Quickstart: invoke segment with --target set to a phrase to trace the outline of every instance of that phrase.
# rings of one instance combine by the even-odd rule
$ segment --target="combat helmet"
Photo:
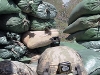
[[[39,75],[55,75],[59,74],[57,75],[61,74],[62,75],[62,74],[67,75],[87,75],[87,73],[85,69],[83,64],[82,59],[78,53],[74,50],[73,49],[66,46],[57,46],[55,47],[47,48],[41,55],[39,61],[38,60],[37,73]]]

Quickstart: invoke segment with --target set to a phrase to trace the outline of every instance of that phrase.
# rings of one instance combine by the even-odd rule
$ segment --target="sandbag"
[[[100,41],[99,40],[97,41],[86,41],[80,42],[82,41],[78,42],[80,44],[88,49],[98,52],[100,52]]]
[[[12,14],[8,14],[0,15],[0,29],[4,31],[9,31],[17,33],[22,33],[29,30],[29,21],[26,16],[25,14],[19,13],[16,14],[16,13]],[[2,17],[3,17],[3,18],[2,19]]]
[[[60,73],[58,73],[59,69],[59,63],[68,62],[68,64],[71,63],[69,64],[71,65],[65,66],[70,69],[68,70],[66,74],[68,75],[70,75],[70,73],[73,73],[71,75],[74,75],[75,73],[76,72],[76,75],[83,75],[87,75],[87,74],[84,68],[82,60],[79,54],[74,50],[73,49],[66,46],[56,46],[58,47],[54,47],[48,48],[44,51],[40,57],[39,62],[38,60],[37,73],[40,75],[42,75],[46,68],[47,70],[48,68],[50,75],[54,74],[52,75],[61,74],[65,74],[64,72]],[[77,65],[79,70],[80,68],[80,73],[78,74],[76,71],[78,71],[74,69],[77,68]],[[63,66],[61,67],[62,69],[61,70],[65,68]],[[48,66],[49,66],[50,67],[45,67]],[[68,67],[68,66],[71,66],[69,67]],[[48,62],[48,65],[47,64]]]
[[[10,59],[8,58],[12,57],[13,54],[11,50],[10,52],[8,49],[0,49],[0,58],[5,59]]]
[[[3,47],[9,51],[11,52],[9,53],[12,53],[11,57],[7,57],[10,58],[13,60],[20,60],[22,56],[23,58],[24,54],[28,51],[27,50],[26,46],[22,45],[24,46],[19,46],[21,45],[14,43],[17,45],[10,45]],[[2,56],[2,58],[3,58],[3,57]]]
[[[88,28],[97,27],[99,25],[100,15],[93,15],[91,16],[87,16],[79,18],[74,22],[68,26],[67,27],[63,32],[66,33],[70,33],[68,34],[74,33],[78,31],[88,29]]]
[[[15,40],[20,41],[21,36],[18,34],[10,32],[2,31],[0,31],[0,46],[6,46],[10,44],[12,44],[12,40],[14,39]],[[9,40],[9,38],[10,38],[10,39]]]
[[[87,48],[81,45],[75,41],[69,41],[65,42],[67,41],[63,42],[64,41],[60,42],[60,46],[67,46],[77,51],[82,50],[87,50]]]
[[[14,3],[12,0],[0,0],[0,14],[4,14],[17,13],[21,12],[20,8],[15,4]]]
[[[18,4],[19,8],[24,12],[27,13],[31,12],[31,9],[29,1],[32,1],[30,0],[20,0],[20,2]]]
[[[25,53],[26,52],[25,47],[23,48],[17,45],[7,45],[9,46],[5,46],[2,50],[0,47],[0,58],[5,59],[7,59],[18,60],[16,61],[20,60],[21,56],[23,56]]]
[[[99,61],[100,53],[98,52],[96,52],[92,50],[88,49],[85,47],[81,45],[76,42],[61,42],[60,45],[63,46],[67,46],[73,49],[78,52],[81,57],[82,58],[85,69],[87,71],[88,75],[99,75],[100,73],[100,59]]]
[[[44,32],[46,31],[29,31],[24,34],[23,33],[22,39],[23,43],[30,49],[33,49],[41,47],[46,46],[52,43],[52,42],[51,38],[56,37],[60,36],[59,35],[59,34],[58,30],[54,29],[51,29],[49,34],[49,32],[47,33]]]
[[[31,17],[30,19],[29,17],[30,23],[30,29],[28,30],[30,30],[34,31],[32,30],[37,31],[41,31],[46,29],[47,27],[48,29],[55,28],[56,27],[56,23],[54,19],[48,19],[50,20],[46,19],[46,20],[33,17]]]
[[[32,10],[33,11],[29,13],[30,15],[43,19],[54,19],[55,18],[57,14],[57,10],[56,10],[55,6],[47,2],[42,2],[42,3],[38,5],[33,3],[32,5],[31,3]]]
[[[5,33],[1,31],[0,32],[0,45],[8,45],[9,43],[6,36],[6,33]]]
[[[45,2],[41,0],[18,0],[20,1],[15,1],[16,4],[17,2],[18,7],[24,12],[30,15],[43,19],[54,19],[55,18],[57,14],[57,10],[56,10],[55,6],[47,2]]]
[[[99,5],[100,1],[98,0],[83,0],[78,4],[76,6],[72,11],[69,18],[68,25],[69,25],[79,18],[79,17],[88,15],[99,14],[100,12],[100,6]]]
[[[26,64],[16,61],[2,61],[0,62],[1,66],[0,64],[0,69],[1,73],[0,74],[3,75],[37,75],[36,70],[35,72],[36,67],[35,66],[30,64]]]
[[[26,13],[32,12],[31,11],[31,7],[30,9],[29,1],[32,1],[30,0],[14,0],[14,2],[21,10],[22,11]]]
[[[89,50],[84,51],[86,50],[82,51],[84,50],[81,51],[80,49],[80,53],[79,53],[82,57],[85,64],[86,71],[88,72],[88,75],[99,75],[100,73],[100,60],[97,58],[100,57],[100,53],[98,52],[96,52],[92,50],[89,51]]]
[[[23,56],[27,51],[26,45],[25,47],[24,44],[20,42],[21,38],[20,40],[21,36],[19,34],[15,33],[5,32],[5,35],[4,35],[6,38],[7,45],[6,43],[5,45],[5,41],[1,40],[0,42],[2,42],[3,42],[3,44],[1,43],[0,46],[0,58],[5,59],[19,60],[20,60],[21,56],[22,58]]]
[[[100,40],[100,31],[98,27],[96,28],[92,28],[81,31],[74,33],[68,36],[67,39],[71,39],[76,38],[77,43],[79,41],[91,41],[96,40],[94,41],[99,40]]]
[[[18,6],[23,12],[28,13],[32,12],[32,10],[31,7],[32,9],[31,4],[34,4],[34,8],[38,6],[42,1],[43,0],[14,0],[15,4],[18,5]]]

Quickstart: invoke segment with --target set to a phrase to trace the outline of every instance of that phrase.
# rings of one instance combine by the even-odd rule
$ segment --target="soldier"
[[[1,61],[0,64],[0,75],[37,75],[35,69],[36,71],[36,66],[35,65],[27,64],[22,63],[17,61]]]

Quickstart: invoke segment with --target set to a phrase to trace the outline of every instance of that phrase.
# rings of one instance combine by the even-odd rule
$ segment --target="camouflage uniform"
[[[17,61],[1,61],[0,64],[0,75],[37,75],[35,69],[36,71],[35,67],[36,68],[35,66],[29,64],[25,64]]]
[[[58,68],[59,63],[66,62],[70,62],[71,64],[71,68],[68,74],[66,75],[70,75],[70,73],[73,73],[71,75],[87,75],[87,72],[85,71],[83,63],[81,58],[79,54],[74,50],[66,46],[59,46],[55,47],[52,47],[45,50],[40,57],[37,68],[37,74],[39,75],[43,75],[45,71],[49,73],[49,75],[53,75],[58,74],[60,73],[57,73],[59,66]],[[80,72],[80,73],[77,72],[81,71]]]

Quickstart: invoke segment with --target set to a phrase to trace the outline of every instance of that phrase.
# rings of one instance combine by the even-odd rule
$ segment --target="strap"
[[[52,42],[50,46],[53,47],[61,45],[60,44],[60,38],[58,37],[53,37],[49,39],[52,41]]]
[[[43,72],[43,75],[49,75],[50,74],[49,71],[49,62],[47,62],[45,68]]]
[[[77,65],[75,68],[75,72],[72,74],[77,75],[82,75],[82,67],[81,69],[80,65]]]
[[[42,75],[55,75],[56,72],[55,69],[56,71],[55,66],[58,66],[56,65],[50,65],[49,62],[47,62],[44,70]]]

